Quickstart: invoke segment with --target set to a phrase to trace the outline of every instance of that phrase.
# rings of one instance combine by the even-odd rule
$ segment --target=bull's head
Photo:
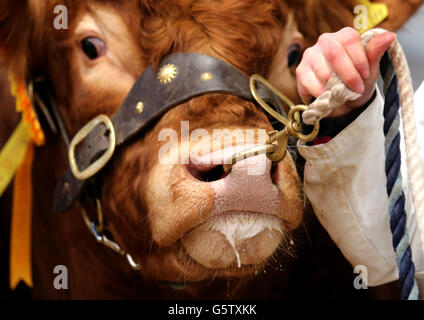
[[[154,270],[155,276],[163,280],[175,281],[203,279],[208,276],[241,275],[260,269],[281,244],[288,244],[288,232],[298,226],[301,220],[303,205],[299,181],[294,164],[289,156],[274,166],[264,156],[237,163],[227,176],[223,170],[223,160],[235,151],[233,147],[238,140],[247,145],[257,143],[259,137],[247,138],[247,128],[273,130],[267,118],[254,104],[230,95],[205,95],[178,106],[165,114],[154,126],[120,152],[104,174],[102,196],[105,215],[116,239],[130,254],[148,270]],[[99,107],[95,112],[113,113],[124,99],[139,75],[148,64],[158,62],[171,52],[197,52],[214,56],[235,66],[247,74],[256,73],[266,74],[279,47],[281,56],[276,64],[285,65],[278,72],[287,78],[287,85],[291,90],[295,83],[292,71],[301,54],[302,40],[293,23],[287,27],[283,37],[287,16],[278,2],[261,7],[262,15],[254,23],[247,17],[253,13],[252,4],[233,3],[225,10],[201,1],[188,5],[172,1],[159,4],[141,14],[134,15],[134,24],[141,27],[141,32],[134,34],[121,15],[117,15],[113,7],[92,5],[92,14],[83,14],[72,29],[77,40],[71,50],[71,79],[79,79],[73,83],[72,107],[88,111],[91,104]],[[189,131],[204,129],[211,137],[185,140],[181,136],[183,121],[188,121]],[[178,142],[164,149],[164,130],[178,132]],[[226,145],[222,136],[216,136],[217,128],[230,135],[241,135]],[[212,162],[209,153],[222,151],[221,158],[217,157]],[[190,150],[188,158],[182,160],[182,150],[186,150]],[[169,75],[172,82],[172,69],[163,75]],[[86,120],[96,113],[88,112]],[[146,233],[151,241],[146,242]],[[107,95],[95,94],[100,91]]]

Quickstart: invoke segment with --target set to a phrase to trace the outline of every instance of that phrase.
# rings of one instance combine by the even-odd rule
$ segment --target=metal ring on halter
[[[276,148],[274,152],[267,154],[268,159],[272,161],[273,162],[278,162],[282,160],[286,154],[289,135],[286,127],[285,129],[284,129],[280,131],[273,131],[269,133],[269,140],[266,142],[276,146]],[[276,144],[272,143],[276,142]]]
[[[308,142],[313,140],[318,134],[319,130],[319,119],[314,120],[314,125],[311,133],[306,135],[302,133],[302,126],[300,118],[300,112],[304,112],[308,107],[304,105],[298,105],[291,108],[289,112],[288,117],[287,130],[290,136],[293,136],[300,140],[304,142]]]
[[[278,146],[273,144],[266,144],[266,145],[254,147],[250,149],[239,152],[232,155],[231,158],[228,158],[224,160],[223,170],[227,173],[231,171],[232,166],[236,163],[251,157],[257,156],[261,154],[267,154],[274,153],[278,148]]]
[[[279,113],[271,107],[262,99],[257,92],[255,85],[256,81],[261,83],[266,86],[275,94],[285,103],[291,108],[295,106],[293,102],[289,98],[283,94],[264,78],[257,74],[255,74],[250,77],[250,89],[253,96],[260,106],[268,113],[277,120],[285,125],[287,124],[287,119],[285,118]]]
[[[308,107],[304,105],[299,105],[295,106],[291,100],[279,91],[260,75],[255,74],[250,77],[250,87],[252,95],[261,107],[274,118],[286,126],[286,128],[278,132],[274,131],[269,132],[269,138],[264,146],[255,147],[251,149],[239,152],[231,156],[230,161],[227,160],[223,166],[226,173],[229,172],[234,164],[247,158],[256,156],[262,153],[266,153],[267,156],[271,161],[276,162],[281,161],[285,155],[289,136],[293,136],[302,141],[308,142],[314,139],[317,135],[319,131],[319,119],[315,120],[312,132],[306,135],[302,133],[302,125],[300,116],[300,112],[306,111]],[[260,82],[271,90],[284,102],[290,107],[288,115],[288,119],[285,118],[270,106],[258,95],[255,84],[256,81]]]
[[[282,132],[273,131],[269,133],[270,138],[267,140],[267,144],[263,146],[258,146],[235,154],[231,156],[231,159],[225,159],[223,167],[225,172],[228,173],[234,164],[251,157],[257,156],[265,153],[270,160],[274,162],[280,161],[284,157],[288,140],[288,135],[286,130],[280,131]],[[257,81],[268,87],[285,103],[291,108],[294,106],[294,103],[287,97],[280,92],[261,76],[257,74],[253,74],[250,79],[250,89],[253,96],[260,106],[267,112],[277,120],[287,126],[287,120],[279,113],[272,108],[261,98],[257,92],[255,84]],[[278,142],[275,144],[272,142]]]
[[[277,162],[284,158],[288,141],[289,136],[286,129],[280,131],[273,131],[269,132],[269,136],[270,136],[267,140],[265,145],[261,146],[257,146],[250,149],[239,152],[234,154],[229,158],[225,159],[223,167],[223,171],[227,173],[231,171],[232,166],[238,162],[245,160],[251,157],[257,156],[261,154],[266,154],[267,158],[273,162]],[[278,142],[275,145],[274,142]]]

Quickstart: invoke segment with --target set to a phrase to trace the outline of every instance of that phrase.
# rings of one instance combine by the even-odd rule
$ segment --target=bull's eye
[[[101,39],[94,37],[90,37],[83,39],[81,42],[81,47],[84,53],[89,59],[93,60],[98,58],[105,54],[106,49],[106,45]]]
[[[300,62],[302,57],[302,53],[301,46],[298,44],[293,44],[289,47],[288,52],[288,66],[289,68],[297,66]]]

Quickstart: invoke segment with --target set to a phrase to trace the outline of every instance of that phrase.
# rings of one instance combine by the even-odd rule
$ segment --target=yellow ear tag
[[[32,103],[27,93],[27,90],[24,82],[18,82],[12,74],[10,77],[11,89],[11,93],[16,99],[16,111],[22,113],[22,118],[20,123],[10,138],[5,145],[0,151],[0,198],[11,182],[24,158],[29,143],[32,142],[37,146],[41,146],[45,144],[45,136],[36,116],[32,108]]]
[[[372,3],[368,0],[358,0],[359,5],[355,6],[354,12],[356,16],[354,22],[354,27],[362,33],[377,26],[386,19],[389,15],[388,9],[386,4],[382,3]]]

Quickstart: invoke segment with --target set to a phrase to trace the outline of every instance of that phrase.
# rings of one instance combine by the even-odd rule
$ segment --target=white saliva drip
[[[246,240],[254,237],[267,229],[270,230],[276,230],[283,234],[283,231],[279,219],[275,217],[262,215],[260,216],[255,216],[251,214],[230,214],[223,219],[222,217],[214,222],[212,229],[219,232],[224,235],[232,247],[236,256],[238,268],[241,268],[241,259],[237,247],[237,245]]]

